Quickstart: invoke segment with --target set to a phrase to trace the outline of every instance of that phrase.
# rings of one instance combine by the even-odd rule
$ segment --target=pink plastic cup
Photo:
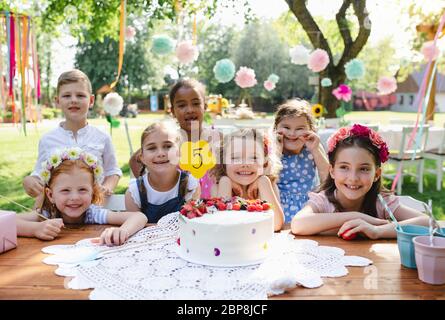
[[[436,236],[433,237],[433,246],[431,246],[430,240],[430,236],[418,236],[413,239],[415,250],[415,257],[419,279],[424,282],[437,285],[445,284],[445,238]]]

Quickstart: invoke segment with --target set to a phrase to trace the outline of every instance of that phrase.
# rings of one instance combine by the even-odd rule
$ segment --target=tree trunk
[[[326,87],[320,87],[320,102],[327,111],[325,118],[337,118],[336,111],[340,105],[340,101],[336,99],[332,92],[332,91],[340,85],[345,83],[346,77],[345,72],[337,71],[336,68],[328,67],[320,76],[320,78],[325,77],[330,78],[332,82],[332,86]]]
[[[340,102],[332,94],[332,90],[345,83],[346,77],[344,67],[347,62],[357,57],[369,38],[371,24],[366,7],[366,0],[343,0],[342,5],[336,15],[337,24],[339,28],[339,32],[342,37],[344,45],[344,50],[337,64],[334,66],[333,55],[327,40],[306,6],[307,0],[285,0],[294,15],[302,26],[315,50],[318,48],[325,50],[329,56],[330,62],[326,69],[320,72],[320,79],[326,77],[330,78],[332,82],[332,86],[328,87],[320,87],[320,102],[328,112],[327,117],[330,118],[336,117],[336,109],[340,106]],[[349,26],[349,22],[346,17],[346,12],[351,4],[359,24],[359,31],[357,37],[353,40]]]

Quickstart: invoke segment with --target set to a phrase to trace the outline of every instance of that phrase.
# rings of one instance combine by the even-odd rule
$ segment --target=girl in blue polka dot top
[[[274,124],[274,129],[277,136],[278,144],[281,148],[283,168],[279,177],[278,186],[280,193],[280,199],[285,215],[285,223],[290,223],[294,215],[304,206],[308,199],[308,192],[315,188],[317,181],[316,170],[322,182],[328,174],[329,165],[326,154],[320,142],[320,138],[315,132],[315,127],[313,118],[310,113],[310,105],[306,101],[297,99],[287,101],[278,107]]]

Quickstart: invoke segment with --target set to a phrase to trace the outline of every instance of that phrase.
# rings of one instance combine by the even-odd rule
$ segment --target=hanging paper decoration
[[[153,37],[153,40],[151,49],[155,54],[160,55],[165,55],[169,54],[174,50],[175,44],[174,40],[169,37],[164,35],[159,35],[161,36],[157,36]]]
[[[298,65],[305,65],[308,63],[310,50],[305,47],[302,45],[297,45],[296,47],[289,49],[289,54],[291,58],[291,62]]]
[[[280,78],[278,75],[274,74],[270,74],[267,80],[271,82],[276,85],[278,82]]]
[[[329,57],[326,51],[322,49],[315,49],[309,56],[308,64],[308,68],[314,72],[319,72],[324,70],[328,65],[330,61]]]
[[[245,67],[240,67],[236,74],[235,80],[236,84],[242,88],[249,88],[255,86],[257,83],[255,72],[253,69]]]
[[[107,94],[103,101],[104,109],[106,113],[106,120],[109,122],[110,126],[110,135],[112,135],[112,128],[118,128],[120,125],[120,121],[112,117],[117,116],[122,109],[123,107],[123,99],[119,94],[115,92],[110,92],[112,93]]]
[[[332,82],[331,79],[326,77],[327,78],[323,78],[321,81],[321,86],[324,87],[328,87],[332,86]]]
[[[198,60],[197,59],[199,55],[199,51],[197,46],[193,45],[192,41],[188,40],[186,41],[181,41],[177,46],[176,51],[176,55],[179,60],[182,64],[188,64],[196,60]]]
[[[342,100],[346,102],[347,102],[351,100],[352,92],[351,88],[348,86],[344,84],[341,84],[341,85],[332,91],[332,93],[338,100]]]
[[[270,81],[271,80],[267,80],[263,82],[265,83],[263,84],[265,89],[268,91],[272,91],[276,87],[274,82]]]
[[[231,60],[227,59],[222,59],[218,61],[217,61],[213,69],[214,74],[216,79],[221,83],[226,83],[232,80],[235,75],[235,66],[233,62]]]
[[[135,37],[136,33],[136,29],[135,28],[131,26],[127,26],[125,30],[125,37],[127,40],[131,40]]]
[[[435,45],[434,46],[434,41],[427,41],[422,45],[421,52],[423,55],[425,60],[427,61],[434,60],[432,61],[436,60],[440,53],[440,52],[439,48]]]
[[[363,77],[365,73],[365,67],[362,61],[358,59],[354,59],[352,60],[351,60],[347,63],[344,65],[346,75],[349,80],[354,80],[359,79]]]
[[[123,107],[123,99],[119,94],[115,92],[110,92],[112,93],[107,94],[103,101],[104,108],[105,112],[111,115],[111,116],[115,116],[119,114]]]
[[[384,95],[386,95],[392,93],[397,90],[397,80],[393,77],[389,77],[383,76],[378,80],[377,87],[379,94]]]

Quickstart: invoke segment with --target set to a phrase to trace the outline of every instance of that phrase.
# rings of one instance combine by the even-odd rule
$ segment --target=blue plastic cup
[[[445,237],[445,227],[443,228],[439,228],[441,229],[437,231],[439,232],[436,232],[435,236],[436,234],[436,236]]]
[[[415,258],[415,254],[414,245],[412,239],[417,236],[429,235],[429,228],[424,226],[412,225],[405,225],[400,227],[403,229],[400,232],[396,227],[397,236],[397,240],[401,262],[402,265],[408,268],[417,268]]]

